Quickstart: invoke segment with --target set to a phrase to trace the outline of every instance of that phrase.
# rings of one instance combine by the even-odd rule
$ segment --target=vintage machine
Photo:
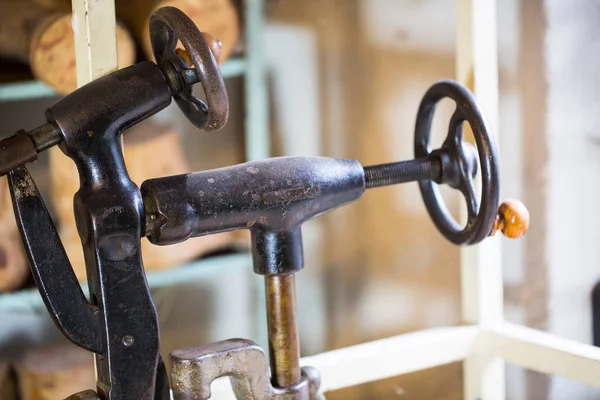
[[[308,157],[273,158],[207,171],[148,180],[138,188],[129,178],[122,154],[120,136],[126,129],[169,105],[173,97],[184,113],[198,128],[211,131],[220,129],[228,119],[228,97],[209,43],[187,16],[174,7],[157,9],[150,21],[151,40],[156,62],[144,62],[119,70],[78,89],[46,110],[47,123],[29,132],[21,131],[0,143],[0,171],[8,176],[15,211],[31,269],[46,306],[62,333],[75,344],[96,354],[97,390],[74,394],[70,399],[168,399],[172,395],[177,399],[210,399],[212,382],[220,376],[229,376],[238,399],[319,399],[319,371],[309,367],[300,368],[299,341],[296,321],[294,275],[303,268],[301,225],[306,221],[360,198],[367,189],[409,182],[418,181],[428,211],[440,232],[455,245],[473,245],[500,230],[510,237],[519,237],[528,229],[528,211],[518,202],[499,203],[499,176],[498,157],[488,125],[471,92],[453,81],[440,81],[427,90],[417,113],[415,135],[415,160],[365,167],[355,160]],[[139,244],[144,236],[156,245],[169,245],[192,237],[245,228],[251,231],[254,272],[265,277],[268,319],[269,357],[259,346],[249,340],[233,339],[196,348],[176,350],[171,355],[171,388],[160,352],[157,315],[145,278]],[[25,164],[36,159],[37,154],[56,145],[77,165],[81,186],[74,199],[74,210],[85,257],[90,290],[89,302],[80,289],[53,223]],[[443,147],[432,151],[429,145],[431,125],[437,102],[446,97],[457,103]],[[446,184],[460,191],[466,199],[468,218],[464,228],[455,221],[443,203],[437,185]],[[462,127],[465,121],[471,125],[478,149],[463,140]],[[192,86],[199,81],[204,89],[206,102],[192,95]],[[482,184],[479,202],[475,182],[479,160]],[[185,46],[185,52],[175,50],[178,40]]]

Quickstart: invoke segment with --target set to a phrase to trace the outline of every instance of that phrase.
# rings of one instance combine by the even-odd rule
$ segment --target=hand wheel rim
[[[192,86],[180,81],[182,88],[181,93],[174,94],[175,99],[182,111],[191,122],[198,127],[207,131],[220,130],[228,120],[229,112],[229,103],[226,88],[217,63],[211,50],[201,33],[193,22],[179,9],[170,6],[161,8],[152,15],[149,23],[152,49],[158,66],[172,57],[180,57],[175,54],[177,40],[181,41],[191,60],[206,96],[207,104],[192,95]],[[206,110],[193,104],[204,104]]]
[[[431,180],[419,181],[420,190],[427,209],[434,223],[440,232],[454,244],[476,244],[488,237],[493,225],[497,212],[499,201],[499,170],[496,147],[488,124],[472,93],[465,87],[453,81],[444,80],[436,83],[426,92],[419,107],[415,128],[415,141],[414,148],[416,157],[427,157],[431,152],[429,145],[431,126],[437,103],[444,98],[451,98],[456,104],[456,113],[460,113],[465,121],[471,126],[477,146],[477,150],[481,167],[481,200],[478,213],[472,222],[463,227],[454,219],[448,210],[442,198],[437,184]]]

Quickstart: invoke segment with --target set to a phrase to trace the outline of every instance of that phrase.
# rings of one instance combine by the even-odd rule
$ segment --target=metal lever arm
[[[102,353],[104,348],[99,336],[100,332],[99,314],[97,308],[88,303],[80,287],[50,216],[33,180],[25,167],[21,166],[10,172],[8,178],[13,207],[31,270],[43,300],[56,324],[66,337],[77,345],[88,350],[98,353]]]

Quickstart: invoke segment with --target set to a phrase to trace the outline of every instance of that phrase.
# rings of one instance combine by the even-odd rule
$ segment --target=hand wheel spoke
[[[161,22],[157,32],[152,35],[153,38],[159,37],[161,39],[154,40],[153,49],[157,64],[161,64],[163,60],[167,60],[172,61],[176,50],[177,46],[178,39],[174,32],[163,22]]]
[[[183,99],[188,102],[198,110],[206,114],[209,112],[208,107],[205,102],[194,95],[193,96],[193,91],[191,86],[186,88],[179,96]]]
[[[208,120],[208,107],[205,102],[193,95],[190,87],[185,90],[176,96],[175,97],[176,102],[190,121],[196,125],[204,125]]]
[[[463,137],[463,127],[465,119],[464,115],[460,109],[457,104],[457,107],[452,116],[449,123],[449,128],[448,132],[447,141],[452,141],[456,145],[460,145],[462,141]]]
[[[470,179],[466,179],[460,189],[465,199],[467,208],[468,215],[468,219],[467,226],[470,226],[474,221],[477,216],[479,208],[478,200],[473,182],[474,181]]]
[[[178,41],[178,39],[174,32],[163,25],[162,31],[166,41],[163,42],[163,47],[161,56],[161,60],[166,60],[173,61],[174,56],[176,56],[176,48]]]
[[[195,96],[191,95],[189,96],[184,97],[186,101],[187,101],[198,111],[200,111],[206,114],[208,114],[208,107],[205,102]]]
[[[177,49],[173,50],[175,51],[169,51],[167,60],[168,59],[178,70],[184,71],[189,68],[189,66],[185,60],[178,54]]]

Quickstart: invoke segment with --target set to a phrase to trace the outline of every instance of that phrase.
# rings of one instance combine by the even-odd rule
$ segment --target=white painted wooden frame
[[[464,360],[465,400],[495,400],[504,398],[504,361],[544,373],[559,375],[600,388],[600,348],[557,337],[549,334],[505,322],[503,318],[503,287],[499,238],[492,238],[477,246],[465,248],[461,252],[462,296],[462,313],[465,326],[429,329],[362,344],[303,358],[301,364],[316,367],[322,373],[322,390],[327,392]],[[498,120],[498,88],[496,38],[496,0],[457,0],[457,79],[473,90],[484,110],[492,128],[497,132]],[[82,85],[117,68],[114,5],[114,0],[73,0],[73,22],[76,44],[78,85]],[[213,399],[234,399],[227,380],[218,380],[213,386]]]
[[[117,56],[116,25],[115,0],[72,0],[72,27],[74,35],[74,40],[76,60],[77,86],[80,87],[118,69]],[[94,367],[97,375],[95,362]]]

